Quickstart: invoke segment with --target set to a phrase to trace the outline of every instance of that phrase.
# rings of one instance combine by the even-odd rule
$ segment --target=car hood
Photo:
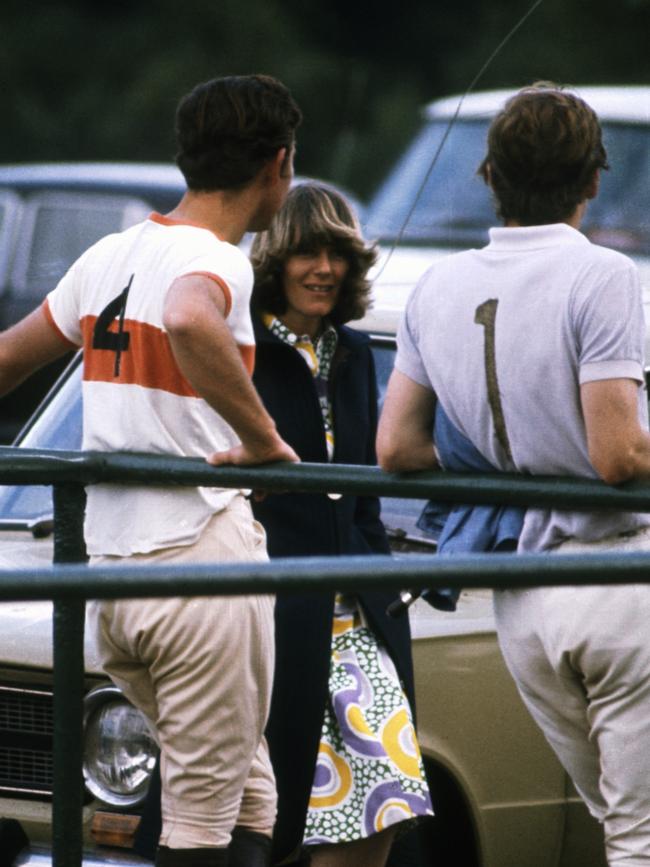
[[[0,602],[0,634],[3,640],[0,644],[0,665],[24,668],[50,670],[52,666],[52,603],[48,601],[29,602],[21,601]],[[27,533],[1,533],[0,538],[0,570],[27,569],[36,572],[50,566],[52,561],[52,539],[34,539]],[[94,648],[90,643],[86,630],[85,641],[85,671],[97,673],[101,671]]]
[[[362,320],[350,322],[350,327],[374,334],[394,336],[396,332],[408,296],[422,275],[437,259],[458,251],[452,248],[440,247],[432,248],[404,247],[400,246],[395,248],[380,245],[378,262],[368,274],[372,287],[372,305]]]

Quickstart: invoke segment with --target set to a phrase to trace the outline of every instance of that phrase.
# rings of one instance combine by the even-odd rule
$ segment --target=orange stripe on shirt
[[[120,353],[118,374],[116,375],[116,350],[92,348],[93,334],[97,317],[88,315],[80,321],[84,340],[84,380],[138,385],[147,388],[156,389],[187,397],[199,397],[176,363],[167,333],[153,325],[128,319],[124,319],[123,332],[129,335],[129,347]],[[255,345],[238,345],[242,360],[248,372],[252,376],[255,359]],[[116,320],[108,331],[118,333],[118,325]]]
[[[149,324],[127,319],[123,322],[123,332],[129,334],[129,346],[119,354],[119,372],[116,376],[117,351],[110,349],[93,348],[93,334],[97,317],[88,315],[82,318],[81,325],[84,341],[84,380],[138,385],[146,388],[157,389],[187,397],[199,396],[180,371],[173,354],[168,336],[163,330]],[[109,329],[109,333],[117,333],[118,325],[115,320]]]

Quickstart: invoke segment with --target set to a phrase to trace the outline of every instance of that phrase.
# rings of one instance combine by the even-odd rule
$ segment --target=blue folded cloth
[[[418,528],[437,541],[437,552],[441,556],[481,551],[516,551],[526,509],[511,506],[451,505],[429,500],[425,506],[417,522]],[[453,424],[438,401],[434,423],[434,441],[444,469],[451,472],[497,472],[498,470],[485,459],[474,446]],[[441,610],[454,611],[460,594],[458,589],[425,590],[421,595],[433,606]]]

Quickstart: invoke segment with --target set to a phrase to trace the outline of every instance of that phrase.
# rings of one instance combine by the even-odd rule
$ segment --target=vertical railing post
[[[53,632],[54,752],[53,763],[53,867],[79,867],[82,863],[82,821],[83,799],[82,769],[83,747],[84,642],[85,599],[54,599]],[[83,534],[83,521],[85,505],[85,491],[82,485],[75,483],[62,483],[53,486],[54,515],[54,563],[86,562],[86,552]]]

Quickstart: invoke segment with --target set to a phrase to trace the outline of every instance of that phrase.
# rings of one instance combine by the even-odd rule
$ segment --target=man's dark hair
[[[606,152],[602,142],[600,123],[594,111],[578,96],[549,83],[541,82],[524,89],[509,99],[502,111],[495,117],[489,129],[487,154],[478,171],[490,185],[494,194],[498,216],[505,221],[512,220],[523,226],[548,224],[565,221],[585,198],[597,170],[608,168]]]
[[[198,85],[182,99],[177,109],[175,130],[178,149],[176,162],[184,176],[189,189],[196,191],[209,191],[241,188],[251,181],[263,166],[282,148],[290,150],[294,142],[295,130],[301,120],[301,113],[287,88],[273,77],[262,75],[248,75],[217,78]]]

